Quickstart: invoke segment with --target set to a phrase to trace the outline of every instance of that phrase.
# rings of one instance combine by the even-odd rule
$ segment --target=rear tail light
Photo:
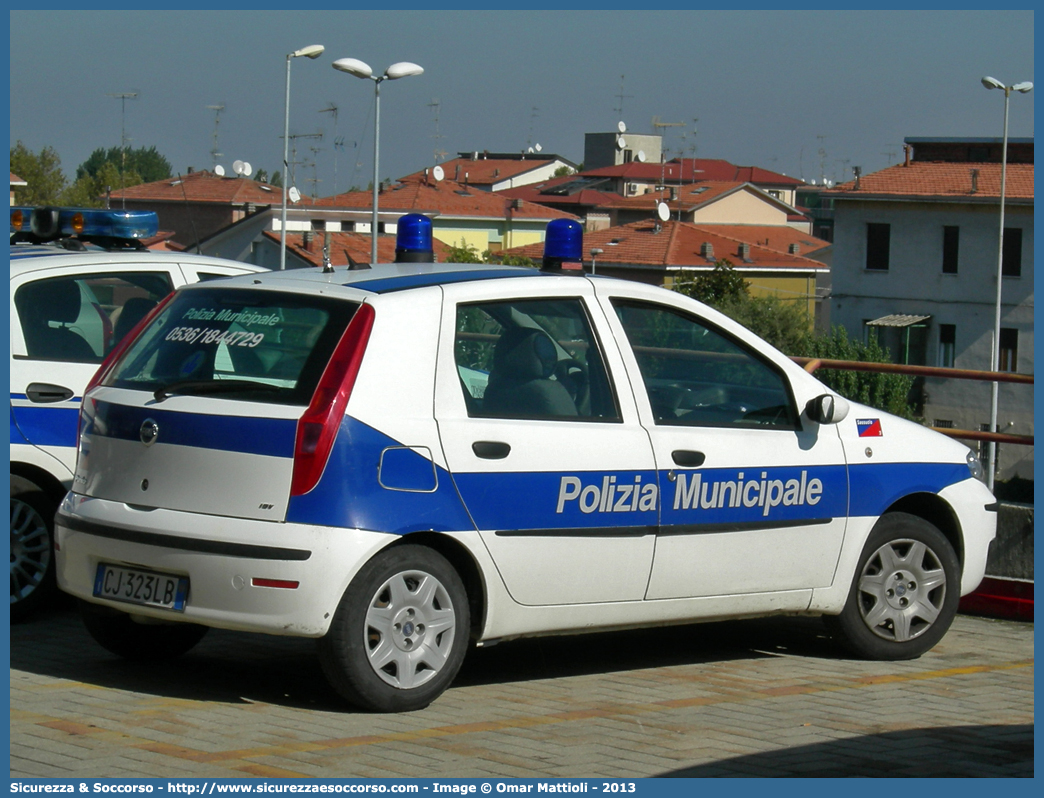
[[[356,312],[335,349],[318,384],[308,407],[298,423],[297,429],[291,490],[291,496],[304,495],[315,487],[323,473],[360,368],[375,316],[372,306],[363,303]]]

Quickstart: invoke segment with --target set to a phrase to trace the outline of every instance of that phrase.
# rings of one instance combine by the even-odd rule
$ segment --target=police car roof
[[[245,274],[268,271],[260,267],[248,263],[202,255],[173,252],[146,250],[109,250],[88,245],[84,250],[69,250],[55,244],[10,244],[10,266],[12,275],[42,268],[125,263],[162,265],[175,264],[191,264],[197,266],[210,264],[237,268]]]
[[[304,268],[233,278],[224,285],[250,285],[254,287],[280,288],[302,291],[314,290],[320,287],[342,286],[375,294],[383,294],[445,284],[486,280],[541,277],[550,276],[533,268],[479,264],[441,263],[393,263],[389,264],[376,264],[369,268],[353,269],[342,267],[326,272],[321,268]]]

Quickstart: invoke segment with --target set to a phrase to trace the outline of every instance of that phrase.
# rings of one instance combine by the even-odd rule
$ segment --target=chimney
[[[523,204],[523,200],[518,198],[514,198],[511,203],[511,209],[518,210],[522,209]]]
[[[856,165],[853,169],[855,179],[854,190],[860,190],[861,167]]]
[[[794,255],[800,255],[800,245],[796,242],[790,244],[788,248],[789,254]]]
[[[978,184],[979,170],[977,169],[970,170],[971,180],[971,194],[976,194],[978,190]]]
[[[738,250],[738,254],[741,259],[745,261],[750,261],[750,247],[749,243],[743,242],[739,244]]]
[[[191,174],[194,173],[194,167],[192,166],[188,166],[187,169],[187,174]]]
[[[475,151],[472,153],[472,157],[471,160],[473,161],[477,161],[478,159],[478,153],[479,152]]]
[[[460,174],[460,170],[461,168],[459,163],[455,165],[454,182],[459,182]]]
[[[700,247],[700,254],[708,260],[713,262],[714,258],[714,254],[713,245],[709,242],[703,242]]]
[[[429,169],[425,167],[423,174],[424,174],[424,178],[423,182],[425,186],[429,185],[428,179],[429,173]]]
[[[314,237],[313,231],[309,230],[303,233],[303,248],[307,251],[311,251],[312,242]]]
[[[911,160],[912,147],[908,144],[904,144],[904,149],[905,159],[904,166],[909,167]]]

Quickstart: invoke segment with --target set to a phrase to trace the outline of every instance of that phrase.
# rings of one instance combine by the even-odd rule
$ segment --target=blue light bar
[[[551,221],[546,227],[544,253],[541,270],[551,272],[560,272],[582,274],[583,240],[582,226],[575,220],[557,219]]]
[[[39,240],[50,240],[62,237],[101,238],[131,240],[152,237],[158,232],[158,218],[156,212],[139,210],[85,209],[44,207],[31,209],[23,208],[22,223],[19,231],[26,231],[31,228],[33,235]],[[16,209],[12,209],[12,232],[16,232]],[[27,225],[24,211],[31,211],[31,220]]]
[[[10,208],[10,231],[12,234],[22,232],[28,232],[30,228],[30,224],[33,208],[29,206],[16,206]]]
[[[581,225],[573,220],[557,219],[551,221],[546,227],[544,257],[562,261],[581,261],[583,256],[583,233]]]
[[[397,225],[396,253],[395,262],[434,262],[432,224],[429,218],[421,214],[407,214],[399,218]]]

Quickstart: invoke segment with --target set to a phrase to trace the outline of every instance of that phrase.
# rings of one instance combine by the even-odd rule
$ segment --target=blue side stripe
[[[165,410],[157,407],[132,407],[99,401],[88,433],[116,439],[139,441],[141,424],[147,419],[153,419],[160,428],[157,443],[250,454],[291,458],[294,452],[297,422],[292,419],[280,419],[216,415]]]
[[[347,284],[351,287],[358,288],[375,293],[386,293],[428,286],[462,282],[517,277],[542,276],[538,270],[520,267],[510,267],[493,269],[480,269],[456,272],[439,272],[360,281]]]
[[[77,442],[77,432],[79,408],[38,406],[26,407],[11,407],[12,419],[11,443],[22,443],[16,439],[14,426],[16,423],[20,434],[29,442],[38,446],[75,447]]]
[[[968,479],[971,475],[965,463],[925,463],[869,464],[852,464],[849,468],[851,491],[849,515],[853,517],[880,515],[892,504],[902,497],[917,493],[938,493],[946,487]]]

